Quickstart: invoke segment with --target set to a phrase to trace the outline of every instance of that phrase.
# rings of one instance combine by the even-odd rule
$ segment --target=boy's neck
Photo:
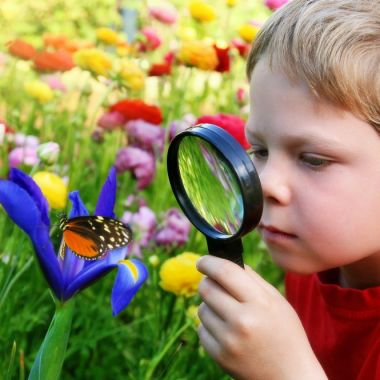
[[[359,261],[340,268],[339,278],[339,282],[342,287],[360,289],[364,289],[377,286],[380,286],[380,251],[379,253]]]

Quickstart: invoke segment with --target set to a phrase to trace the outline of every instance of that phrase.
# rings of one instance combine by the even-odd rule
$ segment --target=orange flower
[[[9,52],[12,55],[22,59],[29,60],[36,54],[36,51],[34,47],[30,44],[20,39],[16,39],[16,40],[9,41],[7,44]]]
[[[35,68],[40,71],[67,71],[73,68],[74,66],[73,60],[71,54],[64,50],[63,50],[53,52],[43,51],[36,54],[33,60]]]
[[[93,46],[94,45],[88,42],[80,42],[69,40],[66,36],[62,35],[59,35],[47,34],[43,36],[44,44],[45,48],[52,48],[55,50],[64,50],[73,53],[83,48],[88,48]]]
[[[215,51],[213,47],[208,44],[204,42],[198,41],[184,41],[178,53],[178,59],[186,65],[198,67],[199,69],[206,70],[214,70],[217,66],[219,62]]]

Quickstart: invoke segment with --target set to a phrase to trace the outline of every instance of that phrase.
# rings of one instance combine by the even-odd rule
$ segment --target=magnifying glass
[[[199,124],[182,132],[174,138],[169,146],[167,160],[168,177],[174,194],[181,208],[187,217],[197,229],[205,235],[209,253],[230,260],[243,267],[243,249],[241,237],[256,227],[261,218],[263,207],[263,196],[259,178],[251,159],[240,144],[228,133],[223,129],[212,124]]]

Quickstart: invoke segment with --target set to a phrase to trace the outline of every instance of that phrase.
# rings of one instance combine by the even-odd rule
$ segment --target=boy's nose
[[[287,173],[286,165],[277,162],[277,163],[270,159],[258,170],[258,171],[265,201],[285,205],[289,203],[291,199],[291,192],[289,184],[289,173]]]

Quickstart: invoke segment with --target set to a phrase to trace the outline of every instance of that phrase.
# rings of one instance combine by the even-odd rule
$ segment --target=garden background
[[[10,168],[18,168],[34,178],[49,203],[50,237],[57,251],[63,234],[58,227],[60,214],[71,210],[68,192],[78,190],[85,206],[93,214],[101,187],[113,165],[117,172],[116,217],[131,225],[135,238],[126,253],[144,264],[149,274],[128,307],[112,316],[110,297],[116,273],[112,271],[73,297],[76,301],[67,351],[61,353],[64,360],[61,379],[228,379],[198,344],[196,308],[201,301],[195,292],[201,276],[195,270],[195,260],[208,251],[204,237],[190,225],[179,209],[169,186],[166,170],[166,152],[170,140],[176,133],[199,122],[212,122],[228,130],[247,148],[247,143],[242,132],[248,113],[248,85],[245,72],[245,63],[249,48],[260,26],[283,1],[239,0],[182,1],[40,0],[1,0],[0,10],[0,180],[9,178]],[[0,379],[26,379],[55,311],[55,299],[41,268],[41,252],[37,254],[27,235],[13,223],[5,209],[0,207]],[[246,262],[273,284],[282,289],[282,272],[273,266],[256,231],[243,238]]]

